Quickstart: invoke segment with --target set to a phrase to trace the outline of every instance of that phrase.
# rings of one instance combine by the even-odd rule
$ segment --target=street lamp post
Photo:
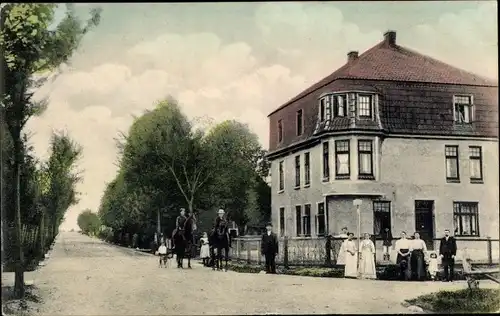
[[[357,257],[357,267],[359,272],[360,261],[360,257],[361,251],[360,247],[361,241],[360,237],[361,233],[361,224],[360,207],[362,204],[362,200],[360,199],[355,199],[354,201],[353,199],[353,204],[356,208],[357,218],[357,252],[358,250]]]

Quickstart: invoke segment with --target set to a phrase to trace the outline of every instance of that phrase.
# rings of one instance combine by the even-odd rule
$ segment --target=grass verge
[[[465,290],[451,291],[442,291],[420,296],[414,299],[406,300],[408,304],[418,306],[425,310],[437,313],[453,314],[454,313],[491,313],[500,310],[500,289],[473,289],[475,290],[463,289]]]

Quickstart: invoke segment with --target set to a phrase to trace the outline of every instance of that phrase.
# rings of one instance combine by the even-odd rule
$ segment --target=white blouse
[[[425,253],[427,250],[427,248],[425,242],[421,239],[413,239],[415,240],[410,240],[410,249],[413,250],[423,250]]]
[[[398,250],[405,249],[411,249],[411,241],[405,238],[401,238],[395,242],[395,250],[400,251]]]

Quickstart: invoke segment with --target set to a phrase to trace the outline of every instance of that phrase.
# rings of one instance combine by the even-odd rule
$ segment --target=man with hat
[[[172,245],[174,249],[175,247],[175,237],[177,233],[182,234],[183,234],[184,230],[184,226],[187,219],[185,213],[186,213],[184,208],[181,208],[180,210],[180,214],[176,219],[176,227],[173,232],[172,237]]]
[[[261,252],[264,257],[265,255],[266,273],[269,274],[276,274],[276,264],[275,259],[278,253],[279,247],[277,235],[272,231],[272,224],[270,221],[266,226],[266,233],[262,234],[261,248]]]

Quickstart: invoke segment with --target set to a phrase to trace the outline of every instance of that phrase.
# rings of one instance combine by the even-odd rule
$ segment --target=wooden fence
[[[285,237],[279,239],[279,253],[276,259],[278,264],[286,266],[335,266],[341,245],[344,239],[333,237]],[[457,261],[460,261],[462,257],[466,254],[475,262],[489,264],[498,263],[499,257],[500,240],[489,238],[459,238],[457,241]],[[242,237],[234,238],[231,258],[234,260],[261,264],[264,260],[260,253],[261,243],[261,238],[253,236],[249,237]],[[376,250],[375,257],[378,263],[382,263],[382,240],[375,240]],[[396,256],[396,252],[393,248],[391,251],[391,261],[395,264]],[[438,252],[439,246],[439,239],[434,239],[433,246]]]

